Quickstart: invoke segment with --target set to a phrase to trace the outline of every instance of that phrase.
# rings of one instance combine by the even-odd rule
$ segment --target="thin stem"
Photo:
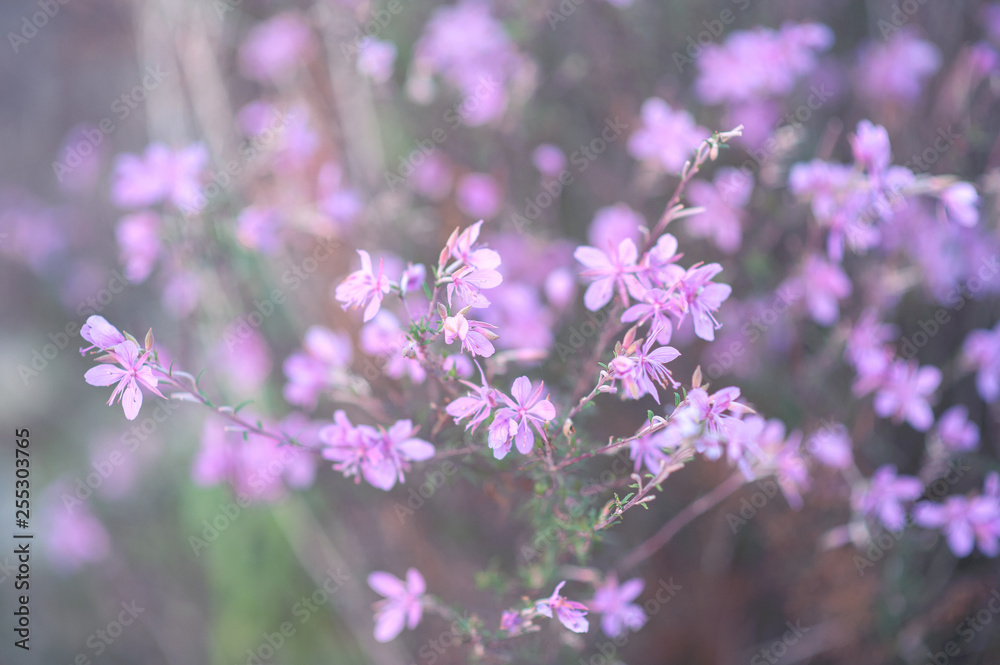
[[[638,546],[620,561],[616,569],[621,575],[647,559],[664,546],[685,526],[701,515],[720,503],[745,484],[746,479],[738,470],[715,489],[691,503],[666,523],[658,532]]]

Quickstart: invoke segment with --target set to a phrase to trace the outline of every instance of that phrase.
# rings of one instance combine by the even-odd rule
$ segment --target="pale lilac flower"
[[[515,611],[507,610],[502,613],[500,625],[500,630],[510,632],[508,633],[517,634],[524,623],[524,620],[519,612]]]
[[[410,263],[402,274],[399,282],[401,292],[406,293],[420,290],[426,279],[426,267],[422,264],[415,264]]]
[[[815,255],[810,255],[806,261],[803,269],[802,284],[807,307],[814,321],[821,325],[828,326],[836,322],[839,317],[839,308],[838,301],[850,295],[852,288],[851,281],[841,268]]]
[[[636,342],[610,362],[609,367],[613,372],[615,379],[622,380],[625,391],[632,399],[638,399],[646,394],[652,395],[657,404],[661,404],[657,384],[665,388],[668,382],[676,389],[679,385],[665,365],[680,356],[680,352],[675,348],[668,346],[653,347],[659,334],[659,330],[654,329],[643,343]]]
[[[282,78],[292,73],[299,65],[308,63],[317,53],[313,35],[308,24],[302,16],[294,12],[286,12],[277,15],[265,22],[254,27],[240,47],[240,61],[241,71],[247,76],[258,81],[265,82]]]
[[[666,428],[668,429],[645,435],[630,442],[630,458],[634,460],[634,472],[638,473],[644,464],[649,472],[655,474],[659,472],[662,464],[668,463],[670,457],[664,448],[673,448],[677,446],[675,440],[677,433],[676,429]]]
[[[42,541],[44,545],[43,551],[53,567],[62,572],[73,572],[88,564],[96,563],[106,558],[111,551],[111,540],[107,531],[103,525],[91,512],[87,502],[77,502],[70,508],[57,503],[53,496],[49,496],[42,504],[42,517],[38,520],[45,531]]]
[[[760,459],[763,455],[760,445],[760,441],[768,425],[764,418],[751,414],[731,425],[729,429],[729,435],[726,441],[726,454],[728,462],[739,469],[749,483],[756,477],[751,466],[753,462]]]
[[[172,150],[162,143],[150,143],[142,157],[131,154],[120,154],[115,162],[111,195],[114,204],[123,208],[135,208],[147,206],[167,200],[179,209],[186,210],[197,207],[200,194],[200,178],[208,160],[208,152],[202,144],[196,143],[181,149]]]
[[[884,353],[887,344],[893,341],[898,334],[898,328],[891,324],[882,323],[878,320],[879,314],[875,308],[867,308],[854,324],[849,335],[845,351],[845,355],[851,363],[857,365],[863,362],[866,357],[873,355],[880,355]]]
[[[460,381],[472,390],[467,396],[456,398],[446,408],[446,412],[454,418],[457,425],[461,420],[472,416],[465,429],[474,432],[478,425],[488,418],[493,408],[497,407],[496,392],[488,384],[482,369],[477,363],[483,385],[477,386],[467,381]]]
[[[962,558],[969,556],[977,544],[981,552],[990,557],[996,557],[1000,550],[998,543],[1000,536],[1000,504],[995,497],[988,496],[969,499],[963,496],[949,496],[943,504],[927,502],[919,502],[914,509],[914,520],[918,525],[928,529],[940,529],[946,537],[950,549],[957,557]]]
[[[477,308],[484,308],[490,306],[490,301],[481,294],[482,290],[495,288],[503,282],[502,276],[498,271],[491,269],[478,269],[466,264],[454,272],[447,286],[448,303],[450,307],[454,296],[460,303]]]
[[[460,353],[443,356],[441,364],[442,370],[446,373],[453,373],[454,377],[468,378],[473,375],[474,362],[466,356]]]
[[[891,160],[890,143],[887,130],[882,125],[875,125],[867,119],[862,119],[858,124],[855,135],[850,137],[853,154],[856,163],[866,169],[870,176],[878,176],[887,168]]]
[[[483,173],[469,173],[460,177],[456,185],[456,202],[460,210],[472,218],[491,219],[495,217],[499,211],[502,201],[502,193],[499,183],[490,175]]]
[[[693,205],[704,208],[704,212],[687,218],[686,228],[693,237],[711,238],[716,246],[726,254],[734,254],[740,247],[742,239],[743,209],[749,200],[754,184],[753,178],[734,168],[725,167],[718,170],[712,184],[697,179],[689,184],[689,197]]]
[[[928,400],[940,384],[942,376],[940,370],[933,366],[918,367],[918,363],[914,360],[909,361],[897,360],[890,367],[883,385],[876,395],[874,403],[875,411],[880,417],[892,417],[893,421],[898,424],[905,420],[919,431],[927,431],[934,422],[933,412]]]
[[[115,233],[117,242],[121,251],[120,257],[123,264],[126,278],[133,283],[140,283],[146,280],[154,268],[161,249],[159,230],[161,221],[157,214],[146,211],[120,218]]]
[[[451,256],[476,269],[485,270],[492,270],[498,268],[501,263],[500,253],[476,244],[484,221],[480,220],[467,228],[459,234],[451,251]]]
[[[80,349],[81,355],[85,355],[89,351],[96,349],[110,351],[120,344],[126,341],[125,336],[102,316],[96,315],[91,315],[81,328],[81,335],[86,341],[90,342],[91,346]]]
[[[374,634],[376,641],[383,643],[391,641],[402,631],[404,626],[411,630],[415,629],[422,617],[423,597],[426,591],[425,580],[416,568],[408,568],[405,581],[383,571],[375,571],[368,576],[368,584],[375,591],[386,598],[376,603],[375,626]]]
[[[740,389],[735,387],[722,388],[711,396],[702,388],[695,388],[688,392],[686,402],[674,414],[680,432],[686,437],[697,437],[694,448],[711,460],[720,459],[722,452],[722,443],[728,441],[735,433],[735,429],[739,427],[739,417],[752,411],[747,407],[736,401],[740,395]]]
[[[710,134],[706,129],[695,124],[693,117],[685,110],[674,111],[664,100],[655,97],[646,100],[641,106],[641,127],[629,138],[628,149],[631,155],[638,160],[649,162],[668,172],[679,172],[685,162],[705,139],[709,138]]]
[[[688,272],[676,263],[684,254],[677,254],[678,242],[673,235],[666,233],[660,237],[655,246],[642,257],[640,271],[636,274],[643,286],[664,289],[670,292]]]
[[[585,304],[590,311],[597,311],[611,300],[616,290],[623,303],[627,306],[630,294],[638,299],[644,290],[634,275],[640,268],[635,264],[639,253],[633,241],[626,238],[620,242],[616,251],[613,245],[609,245],[607,252],[588,246],[581,246],[575,250],[574,257],[587,268],[580,275],[593,280],[585,294]]]
[[[563,267],[553,270],[546,278],[543,287],[544,294],[548,303],[558,309],[563,309],[569,306],[575,299],[577,291],[575,275],[571,269]]]
[[[718,263],[692,267],[676,284],[683,308],[681,317],[690,311],[696,335],[705,341],[713,341],[715,337],[714,331],[722,327],[713,314],[731,294],[732,289],[729,285],[710,282],[712,278],[724,269]]]
[[[852,442],[845,426],[839,423],[831,423],[812,435],[808,440],[807,449],[813,456],[823,464],[838,469],[848,469],[853,463]]]
[[[623,239],[629,239],[636,243],[640,241],[639,229],[646,225],[646,220],[640,213],[623,203],[618,203],[614,205],[602,208],[596,211],[588,231],[588,240],[593,247],[618,247]]]
[[[944,190],[939,196],[947,217],[963,227],[973,227],[978,223],[979,215],[978,207],[980,199],[975,187],[969,182],[958,182]]]
[[[549,143],[544,143],[537,146],[532,153],[532,162],[536,169],[544,175],[551,177],[557,176],[565,169],[566,163],[566,155],[559,147]]]
[[[994,402],[1000,395],[1000,321],[990,330],[977,329],[971,332],[966,339],[963,348],[964,363],[977,370],[976,385],[979,394],[985,402]]]
[[[285,398],[289,403],[309,408],[315,408],[319,394],[325,391],[348,384],[348,369],[353,355],[350,337],[346,333],[336,332],[322,326],[311,326],[306,333],[302,351],[295,352],[286,359],[283,365],[283,370],[288,380],[283,390]]]
[[[359,46],[357,66],[358,72],[370,78],[375,82],[380,84],[386,82],[391,78],[397,54],[396,46],[392,42],[378,40],[370,37],[362,40]]]
[[[401,327],[397,318],[388,311],[383,310],[376,315],[373,320],[362,328],[360,338],[360,346],[365,353],[375,357],[374,362],[367,360],[364,371],[364,376],[369,381],[376,379],[379,372],[383,372],[392,379],[400,379],[406,375],[414,384],[421,384],[426,378],[426,370],[416,355],[418,348]]]
[[[963,405],[955,405],[944,412],[938,419],[936,426],[937,434],[941,441],[948,450],[955,453],[975,450],[978,446],[980,439],[979,427],[968,419],[968,408]]]
[[[445,318],[443,325],[443,330],[446,344],[452,344],[457,338],[461,343],[461,348],[474,356],[490,357],[496,351],[490,341],[497,339],[497,335],[491,331],[495,326],[479,321],[469,320],[459,311],[454,316]]]
[[[247,248],[269,254],[274,254],[280,246],[280,234],[281,220],[279,212],[273,208],[264,208],[253,206],[249,206],[242,210],[237,219],[236,237],[240,244]]]
[[[853,501],[855,509],[874,518],[891,531],[899,531],[905,526],[905,510],[903,504],[914,501],[923,494],[923,485],[919,479],[909,476],[897,476],[895,465],[883,465],[876,470],[867,486],[860,492],[856,492]]]
[[[616,638],[630,631],[637,631],[645,625],[648,617],[639,605],[633,602],[641,593],[645,585],[641,578],[632,578],[619,586],[617,576],[613,573],[608,576],[605,582],[596,588],[594,598],[586,604],[591,612],[602,613],[601,628],[610,638]]]
[[[88,384],[95,386],[107,386],[117,384],[108,402],[109,407],[116,398],[120,398],[127,420],[134,420],[138,414],[143,400],[140,384],[144,385],[155,394],[165,398],[157,388],[158,381],[152,372],[151,368],[145,364],[152,351],[146,351],[140,355],[138,346],[129,339],[116,345],[110,352],[106,362],[87,371],[84,378]],[[111,365],[116,362],[120,367]]]
[[[646,290],[641,298],[642,302],[631,306],[622,314],[621,321],[625,323],[636,323],[641,326],[649,321],[651,330],[658,330],[657,341],[662,344],[669,344],[672,334],[672,322],[671,317],[681,318],[682,312],[682,306],[675,295],[667,291],[655,288]]]
[[[861,91],[875,102],[888,99],[903,103],[913,102],[920,96],[924,82],[940,68],[942,60],[939,49],[931,42],[920,39],[914,30],[904,27],[893,34],[887,41],[870,44],[862,49],[858,69]]]
[[[364,425],[354,426],[342,410],[334,412],[333,424],[326,426],[319,431],[319,438],[323,446],[321,454],[323,458],[335,462],[332,468],[343,473],[345,477],[354,477],[356,483],[360,483],[362,470],[368,465],[369,451],[377,445],[379,434],[374,428]]]
[[[757,439],[757,451],[760,456],[755,462],[755,469],[761,474],[774,473],[777,477],[778,483],[791,508],[797,510],[802,509],[802,493],[810,488],[810,480],[808,467],[801,451],[802,433],[796,429],[785,438],[785,423],[776,419],[769,419]],[[755,417],[751,415],[744,420],[749,420]]]
[[[438,151],[434,151],[419,164],[414,167],[409,179],[410,184],[415,192],[433,201],[442,201],[451,190],[453,178],[452,169],[449,159]]]
[[[566,582],[562,581],[556,587],[552,595],[547,599],[537,602],[535,609],[542,615],[552,618],[554,614],[565,627],[576,633],[583,633],[589,631],[589,622],[585,617],[589,609],[585,604],[569,600],[559,595],[559,592]]]
[[[516,444],[518,451],[525,455],[532,449],[535,439],[531,427],[545,440],[544,424],[556,418],[555,408],[549,400],[542,398],[544,383],[540,381],[536,388],[525,375],[515,380],[511,389],[513,399],[502,393],[496,393],[507,406],[500,409],[489,429],[488,440],[496,459],[502,459],[510,451],[512,442]]]
[[[350,274],[335,290],[335,299],[341,302],[344,310],[350,307],[356,308],[368,303],[364,311],[363,322],[369,322],[379,310],[383,295],[390,292],[390,283],[388,278],[383,272],[383,263],[381,259],[377,276],[373,271],[370,255],[365,250],[357,250],[361,260],[361,269]]]
[[[389,490],[398,482],[405,482],[404,471],[409,470],[409,462],[427,460],[434,456],[435,450],[432,444],[414,436],[420,428],[414,426],[410,420],[400,420],[381,435],[374,450],[370,451],[367,461],[367,468],[363,468],[362,472],[368,482],[374,486],[384,490]]]

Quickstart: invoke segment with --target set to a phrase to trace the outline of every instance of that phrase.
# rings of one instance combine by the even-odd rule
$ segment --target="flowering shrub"
[[[84,381],[164,450],[179,451],[199,493],[222,485],[239,510],[271,509],[297,561],[329,597],[344,587],[343,613],[358,646],[394,663],[412,651],[421,662],[596,662],[614,662],[618,647],[649,655],[669,622],[655,615],[680,589],[695,616],[695,596],[726,569],[758,560],[792,577],[806,574],[788,560],[809,562],[822,600],[785,599],[777,610],[811,616],[817,632],[804,631],[796,662],[885,662],[936,657],[928,593],[985,583],[1000,551],[1000,466],[997,462],[1000,338],[995,102],[1000,86],[1000,9],[993,5],[963,33],[936,28],[932,2],[862,39],[841,26],[839,4],[778,13],[806,18],[781,22],[740,2],[704,22],[712,43],[669,35],[670,54],[653,45],[645,23],[676,11],[636,1],[528,7],[467,0],[422,9],[392,0],[383,8],[359,2],[318,3],[225,28],[241,39],[191,49],[218,49],[244,81],[209,95],[220,69],[185,67],[200,135],[121,148],[90,189],[121,212],[111,237],[124,289],[141,291],[145,302],[80,307]],[[13,201],[5,213],[13,237],[0,250],[41,277],[79,240],[30,202]],[[93,505],[50,518],[60,528],[49,555],[65,570],[101,564],[116,548]],[[742,645],[689,646],[683,633],[704,634],[677,614],[668,658],[726,662],[744,657]],[[871,612],[876,574],[886,593],[881,629],[852,624],[852,611]],[[760,567],[715,596],[768,596]],[[208,521],[192,546],[196,558],[241,515],[222,504],[226,527]],[[180,446],[184,424],[198,408],[207,416],[194,451]],[[74,303],[89,270],[75,263],[63,273],[65,300]],[[571,34],[598,16],[608,35],[578,47]],[[762,618],[741,644],[756,648],[784,623]],[[736,612],[742,632],[760,611],[748,600]],[[342,583],[323,567],[346,562],[354,580]],[[851,587],[857,608],[836,608],[839,587]],[[949,590],[954,616],[974,608]]]

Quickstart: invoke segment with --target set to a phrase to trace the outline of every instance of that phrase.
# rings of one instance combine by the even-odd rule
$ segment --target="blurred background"
[[[567,0],[474,2],[330,0],[13,0],[3,3],[0,195],[0,255],[4,524],[13,523],[14,429],[30,430],[32,515],[31,652],[13,648],[13,539],[0,548],[2,663],[242,664],[247,663],[464,663],[470,647],[431,648],[449,626],[434,616],[387,645],[372,637],[370,571],[420,569],[433,593],[497,625],[500,609],[548,595],[556,566],[580,562],[532,534],[549,516],[529,515],[522,498],[533,490],[514,463],[474,453],[419,465],[389,493],[349,481],[312,453],[289,461],[252,438],[238,463],[228,457],[241,441],[198,405],[147,399],[136,421],[104,405],[108,392],[85,384],[79,327],[94,313],[140,338],[151,327],[163,360],[203,376],[203,389],[219,404],[252,402],[243,413],[299,431],[307,442],[336,409],[380,408],[388,419],[412,418],[430,434],[422,370],[400,354],[398,309],[364,328],[332,299],[332,288],[357,265],[356,248],[369,249],[396,279],[409,262],[433,264],[452,229],[485,218],[484,237],[504,256],[505,286],[490,316],[504,331],[502,350],[550,349],[547,359],[529,364],[564,399],[589,355],[590,338],[572,250],[624,225],[651,224],[663,213],[688,147],[642,160],[629,139],[652,122],[651,97],[692,116],[662,119],[678,137],[745,125],[745,135],[719,162],[742,171],[750,186],[733,230],[677,227],[686,263],[719,261],[734,294],[718,313],[724,327],[709,344],[680,329],[677,377],[689,377],[697,364],[720,385],[737,385],[760,412],[806,429],[829,417],[848,424],[863,471],[891,462],[910,475],[921,469],[925,434],[875,419],[870,402],[851,397],[852,376],[836,349],[851,329],[818,326],[804,314],[803,293],[781,291],[818,238],[808,205],[789,193],[789,170],[814,158],[849,164],[849,136],[863,117],[888,128],[894,160],[918,173],[957,175],[980,191],[979,226],[957,239],[935,231],[935,210],[916,211],[885,254],[847,265],[854,293],[841,303],[846,321],[873,304],[909,339],[944,306],[952,320],[920,347],[919,361],[947,367],[942,406],[965,403],[981,435],[978,450],[953,458],[951,495],[976,490],[998,465],[1000,412],[977,395],[975,380],[953,360],[970,331],[995,326],[1000,280],[969,282],[997,251],[1000,8],[979,2],[844,0]],[[801,511],[750,484],[697,520],[635,572],[647,582],[643,602],[671,583],[680,586],[643,629],[606,654],[604,634],[570,636],[558,625],[490,651],[484,663],[928,663],[952,640],[961,648],[938,663],[1000,663],[1000,616],[987,607],[1000,585],[1000,566],[981,554],[958,560],[931,532],[911,530],[882,548],[825,546],[827,533],[851,519],[850,487],[827,469],[817,471]],[[699,463],[673,477],[650,511],[634,511],[591,552],[590,563],[603,570],[730,472],[720,464]],[[832,40],[816,36],[803,61],[728,40],[759,28],[777,33],[786,22],[825,24]],[[653,403],[606,399],[587,423],[596,442],[639,425]],[[771,88],[737,92],[748,67]],[[446,428],[436,444],[468,445],[459,428]],[[705,46],[726,43],[732,56],[701,60]],[[766,321],[751,338],[745,326],[756,315]],[[598,479],[606,461],[583,471]]]

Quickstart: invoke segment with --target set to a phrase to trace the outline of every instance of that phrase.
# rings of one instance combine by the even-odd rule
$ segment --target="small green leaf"
[[[432,291],[429,285],[425,280],[422,284],[423,291],[426,297],[429,299],[432,297]]]
[[[235,416],[241,409],[250,404],[255,400],[249,399],[236,406],[233,411]]]
[[[675,400],[675,407],[677,407],[680,403],[682,399],[680,394],[675,392],[674,394]]]
[[[652,418],[653,420],[655,414],[652,410],[648,410],[647,413],[647,420],[652,421]]]

